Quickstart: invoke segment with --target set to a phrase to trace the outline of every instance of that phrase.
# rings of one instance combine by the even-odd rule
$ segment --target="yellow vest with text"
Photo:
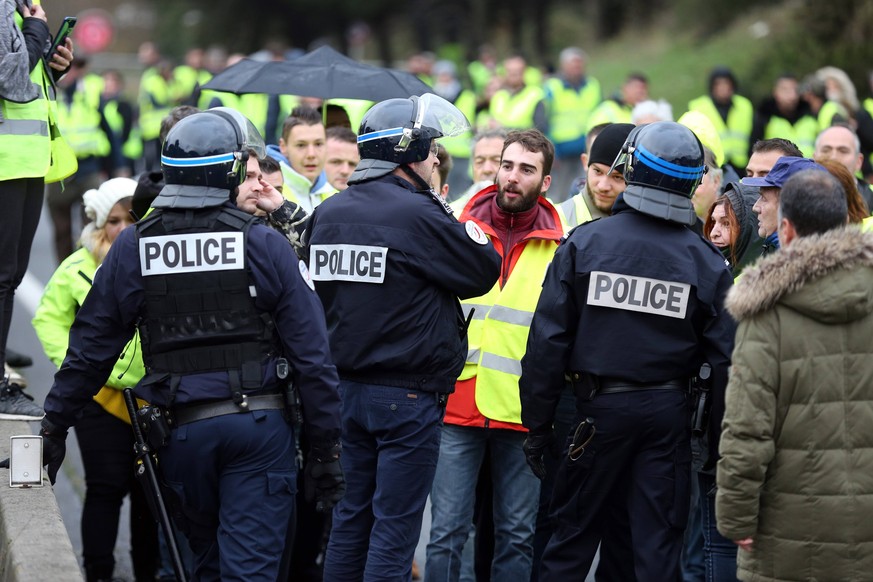
[[[489,110],[491,118],[504,127],[510,129],[528,129],[534,127],[534,113],[537,105],[544,97],[542,89],[535,86],[525,86],[522,90],[513,95],[508,90],[502,89],[496,92],[491,100]]]
[[[28,178],[44,178],[51,164],[51,143],[49,129],[49,96],[50,86],[42,58],[31,71],[29,79],[39,87],[39,94],[37,98],[27,103],[16,103],[0,98],[0,112],[3,120],[0,127],[0,181]],[[15,23],[20,29],[22,22],[20,15],[15,11]]]
[[[104,157],[110,154],[111,146],[109,138],[101,127],[100,97],[103,86],[102,78],[96,75],[87,74],[73,93],[72,100],[68,100],[66,92],[62,91],[58,93],[58,123],[66,140],[75,153],[78,159],[83,159],[89,157]]]
[[[764,130],[764,139],[783,138],[795,143],[801,151],[804,157],[812,158],[814,151],[814,144],[816,136],[819,133],[818,122],[815,118],[809,115],[805,115],[792,124],[786,119],[775,115],[770,118]]]
[[[596,79],[588,77],[585,86],[579,90],[566,86],[561,78],[552,78],[546,83],[547,95],[551,96],[548,102],[548,109],[550,124],[550,136],[553,142],[560,143],[575,141],[585,136],[588,128],[588,117],[602,100],[600,83]]]
[[[502,290],[498,282],[486,295],[462,301],[465,315],[474,309],[473,318],[468,329],[468,352],[466,364],[458,380],[464,380],[476,377],[475,403],[483,416],[499,421],[521,424],[521,411],[518,383],[521,373],[521,359],[525,353],[529,328],[538,301],[546,271],[557,248],[556,241],[533,239],[527,242]]]
[[[697,98],[689,102],[688,110],[701,112],[710,120],[721,138],[725,159],[736,168],[745,168],[748,162],[749,143],[753,125],[754,111],[753,105],[747,98],[734,94],[732,98],[732,103],[728,114],[727,123],[723,120],[710,96],[706,95]]]

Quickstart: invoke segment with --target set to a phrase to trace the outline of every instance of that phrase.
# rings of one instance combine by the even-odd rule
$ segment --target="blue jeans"
[[[705,568],[703,552],[702,511],[701,504],[704,502],[700,499],[698,480],[695,473],[691,481],[691,507],[688,525],[685,534],[682,558],[683,582],[697,582],[705,579]]]
[[[715,502],[715,476],[702,473],[697,473],[699,487],[704,543],[703,551],[707,582],[716,582],[737,581],[737,546],[719,533],[716,527]]]
[[[490,449],[493,496],[493,507],[495,548],[491,571],[491,580],[529,582],[531,574],[534,532],[540,489],[540,483],[527,465],[522,446],[527,433],[506,429],[492,429],[446,425],[443,430],[439,461],[431,494],[432,524],[425,571],[425,582],[457,581],[459,577],[462,551],[471,526],[477,476],[487,445]]]
[[[436,469],[444,408],[434,393],[341,380],[339,390],[342,400],[342,464],[347,484],[346,494],[334,510],[333,523],[324,566],[324,582],[392,581],[399,582],[410,580],[413,556],[419,537],[424,509]]]

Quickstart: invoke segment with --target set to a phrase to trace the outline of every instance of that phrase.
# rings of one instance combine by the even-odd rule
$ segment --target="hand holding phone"
[[[69,36],[76,24],[78,18],[69,16],[64,18],[57,34],[54,38],[48,51],[45,57],[47,62],[51,62],[59,46],[64,45],[68,36]]]

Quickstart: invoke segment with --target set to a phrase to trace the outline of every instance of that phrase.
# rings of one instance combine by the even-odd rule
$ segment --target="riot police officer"
[[[324,580],[408,580],[425,504],[435,472],[445,400],[462,369],[467,352],[466,327],[458,299],[483,295],[498,278],[500,257],[475,222],[459,223],[429,184],[436,164],[435,139],[465,131],[470,125],[457,108],[431,93],[418,98],[386,100],[373,106],[363,118],[357,141],[362,160],[350,178],[348,189],[318,205],[311,217],[308,240],[310,272],[325,308],[331,349],[340,375],[340,393],[343,401],[342,460],[349,490],[335,510],[324,570]]]
[[[687,390],[689,381],[705,360],[713,367],[715,381],[724,387],[735,327],[722,305],[732,277],[719,251],[688,228],[696,219],[690,196],[704,174],[703,147],[691,131],[674,122],[658,122],[633,129],[613,167],[623,166],[627,190],[616,200],[611,217],[578,226],[559,248],[550,267],[532,323],[520,383],[523,424],[531,431],[524,447],[534,473],[542,471],[543,455],[556,446],[552,434],[553,414],[567,376],[576,392],[576,419],[563,451],[550,509],[556,526],[542,559],[540,581],[570,579],[588,571],[610,513],[624,507],[630,518],[630,532],[620,538],[632,541],[632,547],[615,549],[631,555],[637,581],[681,580],[680,556],[690,497],[690,422]]]
[[[288,524],[293,517],[296,471],[293,429],[286,419],[283,395],[290,376],[298,388],[305,410],[305,426],[312,438],[306,482],[327,506],[340,498],[344,485],[339,461],[340,403],[337,390],[338,378],[330,357],[322,309],[305,267],[289,250],[282,236],[232,205],[250,155],[264,155],[264,142],[247,118],[230,109],[218,108],[183,119],[169,133],[161,153],[166,185],[153,203],[156,210],[150,217],[121,233],[94,278],[93,287],[71,327],[69,352],[46,399],[43,426],[45,456],[52,482],[65,453],[64,438],[79,412],[103,384],[120,352],[137,348],[130,340],[138,330],[147,373],[135,390],[140,397],[165,409],[172,421],[170,442],[158,452],[159,466],[195,558],[194,579],[275,580]]]

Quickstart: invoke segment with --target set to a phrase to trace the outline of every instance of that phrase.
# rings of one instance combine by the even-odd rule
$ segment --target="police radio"
[[[692,413],[692,435],[699,438],[703,436],[707,430],[709,413],[711,408],[710,393],[711,386],[712,368],[710,364],[703,363],[697,376],[691,380],[692,395],[694,406]]]

